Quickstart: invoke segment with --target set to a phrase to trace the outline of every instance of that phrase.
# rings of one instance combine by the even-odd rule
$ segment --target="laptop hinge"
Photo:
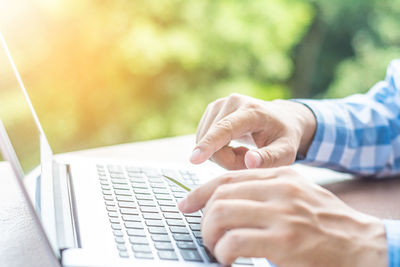
[[[75,218],[74,213],[74,200],[72,192],[71,182],[69,174],[69,166],[62,164],[53,162],[54,182],[54,191],[56,223],[57,225],[56,229],[57,231],[58,247],[61,251],[65,249],[72,248],[79,248],[79,241]]]

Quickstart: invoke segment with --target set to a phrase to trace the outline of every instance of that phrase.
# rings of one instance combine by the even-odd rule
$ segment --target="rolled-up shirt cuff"
[[[388,267],[400,267],[400,221],[394,220],[383,220],[384,226],[385,224],[386,234],[387,243],[388,259]]]

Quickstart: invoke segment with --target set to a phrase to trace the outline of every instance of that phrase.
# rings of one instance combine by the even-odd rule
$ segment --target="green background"
[[[0,27],[7,40],[55,153],[120,143],[193,133],[202,114],[209,102],[236,92],[267,100],[279,98],[340,97],[359,92],[365,92],[378,81],[383,79],[388,62],[400,55],[400,1],[372,0],[313,0],[256,0],[252,1],[222,0],[111,0],[40,0],[36,1],[20,0],[11,1],[1,0]],[[10,113],[17,112],[18,105],[10,105]]]

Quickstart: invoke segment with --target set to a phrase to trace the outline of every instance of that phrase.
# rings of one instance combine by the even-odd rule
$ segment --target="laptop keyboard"
[[[106,209],[110,223],[110,227],[113,232],[117,249],[120,257],[154,260],[155,259],[173,261],[204,262],[211,263],[217,262],[210,252],[204,247],[200,229],[202,213],[200,211],[189,214],[182,214],[177,207],[177,202],[186,195],[186,191],[161,175],[178,178],[190,186],[197,186],[200,181],[195,173],[189,171],[166,169],[162,170],[132,166],[123,167],[116,165],[97,165],[97,171]],[[253,265],[252,259],[240,258],[234,264],[247,265]]]

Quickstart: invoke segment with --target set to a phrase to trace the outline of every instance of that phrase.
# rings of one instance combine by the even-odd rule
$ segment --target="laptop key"
[[[150,191],[148,189],[134,188],[133,187],[133,192],[134,190],[135,194],[145,194],[150,195]]]
[[[188,261],[192,261],[201,262],[203,261],[200,255],[197,250],[181,250],[180,252],[184,260]]]
[[[196,250],[197,248],[194,242],[190,241],[189,242],[187,241],[180,241],[176,242],[176,243],[178,247],[178,248],[183,249]]]
[[[125,251],[119,251],[119,256],[123,258],[129,258],[129,254]]]
[[[153,192],[156,194],[169,194],[169,191],[167,189],[157,188],[153,188]]]
[[[141,206],[140,209],[143,213],[159,213],[159,210],[155,207]]]
[[[111,187],[108,185],[103,185],[100,187],[104,190],[111,190]]]
[[[117,237],[119,236],[115,237],[115,242],[119,244],[125,244],[125,241],[123,237]]]
[[[138,200],[139,207],[140,206],[146,206],[155,207],[156,205],[154,201],[152,200]]]
[[[107,200],[105,202],[106,207],[107,206],[115,206],[115,202],[112,200],[113,201]]]
[[[180,198],[178,199],[183,198],[187,195],[187,194],[188,193],[173,193],[173,196],[176,198]]]
[[[128,208],[121,208],[120,211],[121,214],[136,215],[138,215],[139,214],[137,210],[138,209]]]
[[[122,230],[122,226],[119,224],[111,224],[111,228],[114,230]]]
[[[127,229],[127,234],[128,236],[132,236],[145,237],[146,235],[144,230],[142,229]]]
[[[144,183],[133,183],[130,185],[134,188],[143,189],[148,189],[148,186]]]
[[[109,182],[106,180],[101,180],[100,183],[102,185],[109,185]]]
[[[124,179],[118,179],[112,178],[111,181],[112,184],[122,184],[126,185],[128,184],[126,180]]]
[[[155,213],[144,213],[142,214],[143,218],[147,220],[147,219],[156,220],[160,220],[162,219],[160,215],[161,214]]]
[[[154,234],[166,234],[164,235],[168,234],[167,230],[163,227],[149,227],[148,229],[149,233]]]
[[[173,251],[165,251],[161,250],[159,251],[158,252],[158,257],[159,255],[160,259],[167,260],[178,260],[178,258],[175,252]]]
[[[105,195],[103,196],[104,200],[109,201],[113,201],[113,196],[111,195]]]
[[[173,234],[173,238],[177,241],[192,241],[192,239],[190,235],[188,234]]]
[[[177,207],[163,206],[160,207],[160,208],[162,212],[166,212],[179,213],[179,211]]]
[[[158,200],[168,200],[172,201],[173,200],[171,196],[170,195],[162,194],[155,194],[155,198]]]
[[[151,183],[157,183],[164,184],[164,179],[159,177],[148,177],[148,181]]]
[[[129,221],[125,222],[125,227],[131,229],[144,229],[143,224],[140,222],[134,222]]]
[[[202,236],[200,231],[192,231],[195,237],[198,238],[202,238]]]
[[[163,213],[163,216],[167,219],[181,219],[181,215],[180,217],[179,213]]]
[[[200,231],[201,229],[201,228],[200,224],[189,224],[190,229],[193,231]]]
[[[117,210],[118,209],[114,206],[106,206],[107,211],[112,212],[116,212]]]
[[[132,249],[134,252],[138,252],[151,253],[151,249],[149,245],[132,245]]]
[[[182,220],[172,219],[167,219],[166,221],[169,226],[185,226],[185,224]]]
[[[202,238],[196,238],[196,240],[199,245],[204,247],[204,243]]]
[[[139,215],[122,215],[122,220],[127,221],[137,222],[141,222],[141,217],[140,219]]]
[[[177,204],[173,201],[163,200],[159,200],[157,201],[160,206],[171,206],[175,207],[176,205]]]
[[[148,244],[147,238],[146,237],[136,236],[130,236],[129,238],[129,242],[132,244],[146,244],[144,245]]]
[[[116,198],[118,201],[127,202],[134,202],[134,200],[132,196],[128,196],[122,195],[124,196],[118,195],[117,194]]]
[[[173,227],[170,227],[170,231],[173,233],[185,234],[189,234],[189,232],[186,227],[175,226],[171,226]]]
[[[127,249],[125,245],[123,244],[117,244],[117,249],[120,251],[127,251]]]
[[[167,235],[154,234],[152,235],[151,236],[152,240],[156,242],[170,242],[169,236]]]
[[[118,205],[120,208],[136,208],[136,204],[132,202],[119,202]]]
[[[125,190],[129,190],[129,186],[126,184],[113,184],[113,188],[116,189]]]
[[[128,190],[114,190],[115,195],[119,195],[130,196],[133,194]]]
[[[102,190],[103,195],[107,195],[111,196],[112,194],[111,190]]]
[[[166,188],[166,186],[162,183],[150,183],[150,187],[155,188],[167,189]]]
[[[247,258],[239,257],[241,258],[237,258],[235,262],[232,264],[245,265],[254,265],[254,264],[251,258]]]
[[[170,242],[154,242],[155,248],[158,250],[174,250],[174,248]]]
[[[153,197],[150,195],[137,194],[135,195],[137,200],[153,200]]]
[[[201,222],[201,218],[195,217],[186,217],[187,222],[190,224],[200,224]]]
[[[113,233],[115,237],[123,237],[123,232],[120,230],[113,230]]]
[[[117,212],[108,212],[108,216],[114,218],[118,218],[118,216],[119,216]]]
[[[136,258],[143,259],[154,259],[153,255],[150,253],[149,253],[138,252],[134,253],[134,255]]]
[[[145,222],[147,226],[152,227],[164,227],[164,225],[162,221],[160,220],[146,220]]]
[[[190,213],[184,213],[184,216],[187,217],[202,217],[201,213],[197,211],[198,212]]]

